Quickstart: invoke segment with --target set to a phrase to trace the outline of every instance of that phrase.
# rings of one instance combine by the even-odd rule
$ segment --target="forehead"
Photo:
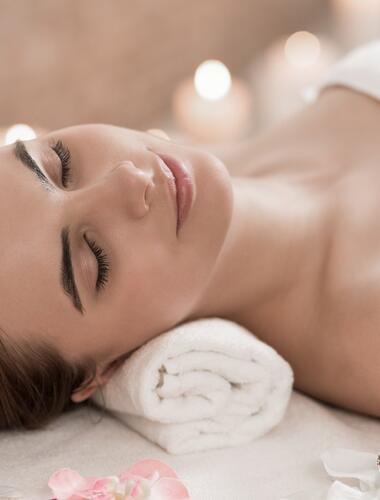
[[[107,145],[111,146],[108,152],[112,152],[113,147],[130,146],[135,147],[143,145],[148,141],[151,136],[145,132],[128,128],[105,124],[85,124],[81,125],[76,125],[55,130],[41,137],[58,136],[64,136],[73,140],[76,138],[80,139],[93,140],[100,145]]]

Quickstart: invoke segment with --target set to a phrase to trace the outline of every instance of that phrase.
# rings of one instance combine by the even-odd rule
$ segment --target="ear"
[[[166,132],[161,129],[149,129],[145,131],[159,138],[164,138],[162,139],[170,140],[170,138]]]
[[[98,388],[107,383],[117,369],[121,365],[117,364],[111,364],[104,372],[96,376],[95,378],[90,384],[86,385],[86,381],[76,390],[71,394],[71,400],[76,403],[79,403],[89,398]]]
[[[76,403],[79,403],[89,398],[98,387],[98,385],[96,385],[90,384],[84,388],[72,393],[71,396],[71,400]]]

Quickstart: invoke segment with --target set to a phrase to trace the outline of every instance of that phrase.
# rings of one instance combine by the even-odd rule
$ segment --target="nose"
[[[108,186],[110,186],[111,196],[113,190],[115,197],[120,196],[120,202],[126,204],[128,213],[133,217],[140,218],[144,216],[149,211],[148,196],[148,192],[149,188],[152,184],[152,174],[142,169],[135,166],[133,162],[129,161],[122,161],[115,167],[111,171],[108,175]]]
[[[150,188],[153,184],[152,179],[153,174],[145,171],[135,166],[133,162],[129,161],[121,161],[114,167],[87,184],[82,189],[75,191],[79,197],[81,205],[85,204],[89,212],[110,211],[121,211],[123,217],[128,217],[137,219],[145,216],[149,209],[148,201]]]

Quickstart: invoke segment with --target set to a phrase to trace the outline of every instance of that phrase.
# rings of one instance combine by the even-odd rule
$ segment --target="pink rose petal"
[[[110,485],[124,484],[131,480],[133,484],[130,490],[128,498],[133,497],[140,491],[139,485],[142,480],[145,484],[144,489],[150,485],[151,493],[156,494],[163,500],[190,500],[189,494],[186,488],[177,476],[176,472],[168,465],[158,460],[150,459],[145,459],[135,463],[128,469],[118,476],[94,477],[83,478],[78,472],[68,468],[60,469],[50,476],[48,483],[55,496],[55,500],[114,500],[114,492],[108,490]]]
[[[134,485],[129,494],[132,497],[137,495],[140,489],[140,486],[139,486],[141,482],[140,480],[137,480]]]
[[[114,493],[110,492],[105,488],[87,488],[76,492],[73,496],[67,500],[88,500],[92,499],[101,500],[114,500]]]
[[[152,488],[152,493],[156,494],[160,494],[165,500],[190,500],[190,497],[188,491],[181,481],[174,478],[165,477],[160,479],[156,482]]]
[[[119,479],[113,475],[112,477],[108,477],[98,478],[94,477],[88,478],[88,484],[86,488],[81,490],[76,493],[81,499],[91,499],[96,498],[96,500],[114,500],[114,494],[108,490],[108,485],[119,484]],[[78,500],[74,498],[68,500]]]
[[[83,492],[79,493],[73,497],[68,500],[95,500],[93,499],[100,500],[114,500],[115,498],[113,493],[111,492],[102,492],[98,490],[90,490],[92,491]]]
[[[79,490],[87,487],[87,483],[86,479],[81,476],[77,471],[67,468],[62,468],[53,473],[48,480],[48,484],[57,500],[67,500],[75,493]]]
[[[113,484],[114,481],[113,481],[112,477],[105,477],[103,478],[94,478],[95,480],[92,484],[88,484],[87,487],[89,489],[91,488],[96,490],[99,489],[99,490],[107,488],[108,484]]]
[[[130,484],[133,484],[142,480],[142,479],[145,480],[147,479],[145,477],[127,473],[126,471],[123,476],[123,478],[120,478],[121,483],[125,485],[128,481],[129,481],[133,482]]]
[[[94,488],[103,488],[108,484],[109,478],[107,477],[103,477],[91,476],[89,477],[85,477],[84,479],[86,480],[86,484],[85,488],[87,489]]]
[[[145,459],[135,463],[124,472],[119,475],[120,479],[124,481],[132,475],[148,478],[157,470],[161,478],[162,477],[170,477],[177,478],[176,472],[169,466],[157,460],[151,459]]]

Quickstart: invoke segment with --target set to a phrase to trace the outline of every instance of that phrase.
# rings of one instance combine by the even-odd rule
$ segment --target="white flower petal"
[[[377,455],[371,453],[363,452],[342,448],[337,448],[333,449],[328,449],[321,454],[322,461],[326,470],[331,476],[345,478],[355,478],[366,484],[371,488],[375,487],[377,483],[376,480],[380,480],[380,474],[376,467]]]
[[[365,494],[356,488],[350,487],[338,481],[334,481],[334,482],[327,492],[326,500],[355,500],[362,499]]]

